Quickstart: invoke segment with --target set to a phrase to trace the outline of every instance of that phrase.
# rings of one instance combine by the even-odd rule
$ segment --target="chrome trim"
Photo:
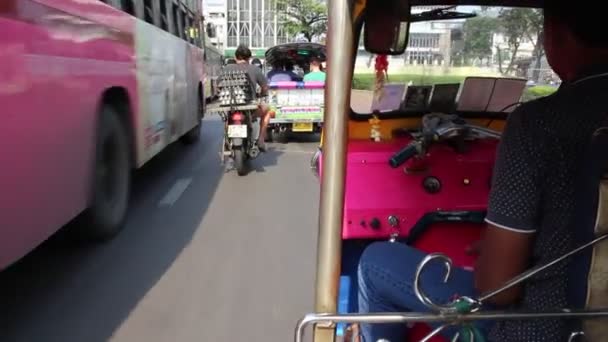
[[[355,30],[351,10],[352,0],[329,0],[328,5],[328,12],[327,57],[327,76],[325,94],[325,102],[323,134],[332,138],[324,140],[323,153],[323,172],[321,178],[321,192],[319,210],[319,231],[318,235],[315,295],[315,312],[337,312],[342,240],[342,224],[344,205],[346,165],[346,155],[348,128],[348,114],[350,107],[351,90],[355,47]],[[317,326],[314,340],[318,342],[332,342],[335,337],[334,327],[325,327]]]
[[[503,311],[494,311],[480,312],[463,315],[454,313],[440,315],[429,313],[416,313],[412,312],[396,313],[343,314],[309,314],[298,321],[295,331],[294,342],[303,342],[305,329],[311,324],[360,323],[368,323],[372,324],[385,323],[428,323],[455,322],[460,323],[481,320],[515,320],[536,319],[577,318],[581,319],[608,318],[608,308],[601,310],[572,310],[564,309],[559,311],[527,312],[510,313]],[[575,337],[580,336],[580,333],[576,333]]]

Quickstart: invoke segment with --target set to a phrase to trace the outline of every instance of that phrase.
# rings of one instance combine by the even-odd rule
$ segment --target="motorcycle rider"
[[[251,50],[246,45],[240,45],[235,52],[235,57],[236,63],[224,66],[226,71],[246,71],[249,77],[252,90],[252,94],[256,94],[256,86],[260,86],[260,92],[257,96],[258,107],[257,114],[261,120],[260,131],[258,139],[258,146],[261,151],[266,151],[265,140],[268,124],[269,126],[270,117],[269,113],[270,111],[269,107],[263,99],[268,93],[268,82],[262,71],[258,66],[249,63],[252,56]]]

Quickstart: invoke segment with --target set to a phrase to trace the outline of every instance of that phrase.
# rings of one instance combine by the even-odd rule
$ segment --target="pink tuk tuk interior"
[[[480,239],[483,228],[498,140],[494,138],[481,138],[469,141],[464,151],[457,151],[454,147],[441,143],[431,145],[424,156],[410,160],[400,167],[392,168],[389,164],[389,158],[413,140],[410,133],[402,133],[378,142],[370,139],[349,139],[347,149],[346,184],[342,233],[343,245],[342,269],[338,307],[340,313],[357,312],[357,267],[360,255],[368,244],[374,241],[386,241],[392,238],[398,243],[406,243],[428,253],[440,252],[450,257],[457,267],[474,269],[475,257],[466,253],[467,247]],[[419,324],[410,329],[408,341],[418,341],[431,331],[427,325]],[[338,336],[344,333],[345,325],[338,325]],[[443,337],[436,337],[430,341],[444,342]],[[322,174],[321,157],[319,163],[319,173]]]

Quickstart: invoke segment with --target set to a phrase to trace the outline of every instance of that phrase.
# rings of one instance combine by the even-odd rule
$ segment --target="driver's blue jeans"
[[[428,308],[417,299],[414,290],[414,280],[417,266],[427,254],[401,243],[377,242],[367,247],[360,259],[358,271],[358,282],[359,288],[358,301],[360,313],[379,312],[430,312]],[[436,304],[447,304],[456,296],[468,296],[474,299],[476,294],[473,287],[473,273],[465,270],[454,267],[447,283],[443,283],[446,270],[444,264],[438,261],[434,261],[427,265],[421,276],[421,290]],[[391,342],[406,342],[407,326],[402,324],[360,324],[360,330],[363,338],[362,342],[375,342],[381,338]],[[493,322],[485,321],[475,322],[476,327],[481,330],[482,334],[487,335],[487,328]],[[442,335],[451,340],[458,331],[458,327],[452,327],[443,331]],[[438,327],[440,324],[430,324],[433,328]]]

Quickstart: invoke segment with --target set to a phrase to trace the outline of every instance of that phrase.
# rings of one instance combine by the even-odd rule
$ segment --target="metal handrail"
[[[515,313],[511,313],[504,311],[490,311],[465,314],[452,313],[446,314],[422,313],[409,312],[395,313],[339,314],[326,314],[322,313],[312,314],[308,314],[298,321],[295,331],[295,342],[303,342],[305,329],[312,324],[358,323],[369,323],[373,324],[384,323],[449,323],[454,324],[482,320],[513,320],[558,318],[565,319],[569,319],[576,318],[581,319],[608,318],[608,308],[596,310],[576,310],[564,309],[557,311],[545,311],[541,312],[525,311]],[[571,339],[582,335],[581,331],[572,334]]]
[[[420,276],[426,266],[434,260],[440,260],[446,267],[446,273],[442,281],[447,282],[451,274],[452,264],[451,258],[439,253],[430,254],[423,259],[418,266],[415,274],[414,287],[416,296],[427,308],[435,312],[427,313],[380,313],[358,314],[309,314],[299,321],[296,330],[295,342],[302,342],[305,327],[313,323],[414,323],[418,322],[435,323],[445,323],[435,329],[422,340],[426,341],[448,327],[476,320],[505,320],[563,318],[593,318],[608,317],[608,308],[597,310],[580,310],[562,309],[558,311],[546,311],[542,312],[524,311],[519,312],[493,311],[480,312],[483,302],[521,283],[537,274],[598,243],[608,239],[608,234],[603,234],[588,242],[549,262],[536,266],[512,279],[496,290],[483,294],[477,299],[463,297],[459,299],[467,301],[470,306],[470,311],[462,313],[454,308],[454,301],[445,305],[435,303],[425,295],[421,288]],[[584,336],[583,332],[575,332],[570,336],[569,341],[573,341],[580,336]]]

